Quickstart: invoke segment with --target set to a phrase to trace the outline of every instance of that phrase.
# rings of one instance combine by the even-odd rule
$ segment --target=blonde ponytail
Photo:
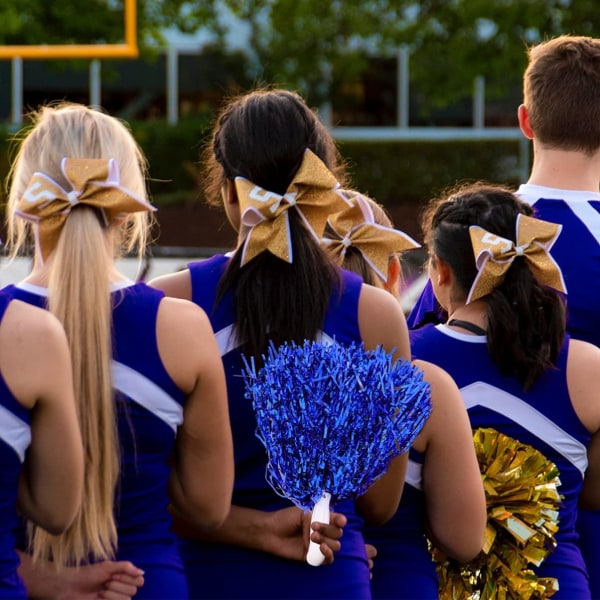
[[[73,365],[74,385],[84,446],[86,474],[82,506],[72,526],[60,536],[54,536],[38,528],[34,530],[31,549],[34,559],[53,560],[56,564],[77,564],[91,560],[109,559],[113,557],[117,542],[116,527],[113,512],[114,494],[119,472],[119,449],[111,375],[111,359],[112,353],[111,330],[112,315],[109,281],[112,258],[106,246],[106,235],[93,209],[80,207],[71,212],[66,222],[54,253],[49,280],[49,309],[63,323],[69,342]]]
[[[79,564],[113,557],[118,543],[114,515],[115,492],[120,470],[119,444],[111,377],[112,341],[112,312],[109,283],[115,254],[138,250],[138,257],[144,252],[153,219],[150,212],[128,214],[120,223],[112,223],[109,230],[103,226],[94,209],[77,205],[70,212],[49,261],[49,308],[63,323],[69,341],[73,364],[74,383],[85,453],[86,475],[82,507],[73,525],[64,534],[53,536],[34,526],[30,528],[30,549],[35,559],[51,559],[56,565]],[[63,103],[55,106],[46,106],[33,116],[33,126],[25,131],[8,179],[7,242],[12,258],[33,245],[35,230],[31,223],[16,216],[18,205],[35,171],[44,173],[65,189],[70,187],[61,169],[62,158],[114,159],[119,167],[122,186],[141,198],[147,199],[145,179],[147,168],[145,157],[125,124],[111,116],[78,104]]]

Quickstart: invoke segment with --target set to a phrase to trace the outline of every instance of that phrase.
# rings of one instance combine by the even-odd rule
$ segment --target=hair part
[[[528,390],[545,371],[555,366],[565,335],[565,309],[563,300],[557,292],[539,283],[532,273],[524,257],[517,257],[507,271],[503,281],[488,295],[487,318],[488,327],[487,346],[493,361],[503,375],[515,377]],[[516,219],[519,214],[531,216],[533,212],[531,207],[517,198],[512,192],[499,186],[477,183],[456,188],[450,195],[432,203],[424,213],[423,228],[430,251],[449,265],[455,276],[462,298],[466,299],[477,274],[477,269],[469,231],[470,226],[477,225],[496,235],[516,242]]]
[[[75,395],[84,448],[86,474],[82,506],[74,522],[66,532],[57,537],[33,527],[30,545],[34,559],[52,560],[56,565],[85,563],[89,561],[113,558],[117,543],[114,504],[120,466],[119,447],[111,373],[112,347],[112,310],[108,277],[113,267],[113,252],[137,250],[140,256],[144,252],[153,216],[146,212],[131,214],[122,223],[110,225],[110,236],[93,208],[80,205],[71,210],[49,261],[49,308],[62,322],[68,338],[73,366]],[[61,158],[113,158],[119,166],[122,185],[143,198],[147,198],[145,175],[147,170],[145,158],[127,127],[114,117],[78,104],[62,103],[54,106],[45,106],[33,116],[33,125],[25,131],[9,177],[7,218],[9,247],[14,257],[33,239],[32,225],[16,216],[15,211],[34,172],[42,172],[68,190],[69,185],[61,171]],[[107,246],[116,239],[115,248]]]
[[[532,47],[528,50],[529,64],[524,74],[523,83],[524,104],[527,108],[531,127],[540,142],[550,147],[573,151],[580,151],[592,156],[600,147],[600,40],[589,37],[563,35]]]

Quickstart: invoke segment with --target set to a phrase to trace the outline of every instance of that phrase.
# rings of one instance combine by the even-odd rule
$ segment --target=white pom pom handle
[[[318,502],[315,505],[312,512],[311,524],[314,522],[320,522],[329,524],[330,520],[330,506],[331,494],[327,492],[323,492],[322,496]],[[320,550],[320,545],[312,541],[310,541],[306,559],[307,563],[313,566],[320,566],[326,558]]]

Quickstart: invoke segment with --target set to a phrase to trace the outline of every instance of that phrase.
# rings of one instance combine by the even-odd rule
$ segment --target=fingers
[[[143,577],[144,571],[135,566],[134,564],[129,561],[117,561],[110,563],[110,572],[113,576],[118,574],[122,574],[128,576],[136,578],[137,577]]]
[[[370,544],[365,544],[365,548],[367,556],[369,569],[370,573],[370,579],[373,576],[372,571],[374,564],[374,559],[377,555],[377,551],[376,547]]]
[[[347,520],[346,516],[341,513],[332,512],[330,518],[330,524],[331,524],[335,525],[341,529],[343,529],[347,524]]]
[[[138,588],[144,585],[144,571],[138,568],[132,563],[128,561],[110,562],[110,578],[106,582],[100,596],[103,600],[128,600],[136,595]]]
[[[315,522],[311,524],[312,532],[318,532],[322,538],[322,541],[338,541],[343,535],[343,527],[347,524],[347,520],[345,516],[339,513],[332,513],[330,523]],[[311,533],[311,539],[315,540]]]
[[[104,590],[100,593],[100,597],[104,600],[128,600],[136,595],[139,587],[143,586],[144,582],[143,576],[134,576],[120,573],[114,575],[105,585]]]
[[[365,548],[367,556],[370,560],[376,557],[377,555],[377,551],[376,547],[370,544],[366,543]]]
[[[335,553],[339,552],[341,545],[340,540],[343,535],[343,528],[347,523],[347,519],[342,513],[331,513],[329,524],[319,522],[315,522],[311,524],[312,531],[310,537],[312,541],[320,545],[320,549],[325,558],[324,564],[331,564],[334,560]]]

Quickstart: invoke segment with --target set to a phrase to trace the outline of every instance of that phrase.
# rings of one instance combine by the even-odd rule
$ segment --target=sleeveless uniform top
[[[567,290],[567,329],[573,338],[585,340],[600,347],[600,312],[597,307],[600,296],[600,193],[556,189],[528,184],[520,185],[517,194],[525,201],[532,205],[536,216],[542,219],[563,225],[563,229],[552,249],[552,254],[562,270]],[[578,519],[579,542],[588,568],[592,597],[600,599],[600,511],[581,510]]]
[[[588,341],[600,347],[600,312],[597,307],[600,296],[600,193],[596,192],[558,189],[524,183],[518,188],[517,195],[534,208],[534,216],[547,221],[562,224],[563,228],[551,251],[553,257],[561,268],[567,289],[567,330],[573,338]],[[584,556],[590,577],[590,586],[593,598],[600,598],[600,517],[600,511],[581,510],[578,519],[579,544]],[[436,323],[445,320],[439,313],[437,302],[429,281],[424,291],[407,319],[410,328],[415,328],[430,316]]]
[[[365,540],[376,547],[377,555],[374,561],[371,589],[373,600],[438,600],[438,578],[428,549],[425,535],[426,513],[425,500],[421,488],[421,469],[423,462],[423,454],[412,449],[409,453],[409,463],[400,505],[394,516],[382,526],[365,528]]]
[[[486,337],[463,334],[443,325],[427,325],[422,329],[411,332],[411,342],[414,357],[434,363],[446,370],[456,381],[468,411],[472,429],[490,427],[538,450],[559,469],[560,485],[559,492],[563,498],[559,514],[559,529],[556,537],[557,547],[535,571],[538,575],[558,578],[560,589],[552,598],[582,600],[590,597],[586,568],[578,544],[578,536],[576,531],[577,503],[587,465],[587,447],[590,441],[590,434],[578,418],[572,406],[567,386],[566,373],[569,339],[567,335],[555,368],[547,371],[527,393],[514,378],[502,376],[490,358],[486,344]]]
[[[26,598],[26,590],[16,571],[20,563],[16,550],[16,534],[19,522],[16,509],[19,477],[21,473],[26,451],[31,442],[30,419],[30,411],[20,404],[7,386],[0,370],[0,534],[0,598]],[[0,293],[0,322],[11,300],[9,296]]]
[[[370,598],[368,567],[361,530],[363,522],[356,513],[352,502],[344,502],[334,507],[348,517],[348,524],[344,531],[341,549],[332,565],[318,568],[311,567],[305,562],[282,559],[266,553],[242,548],[182,539],[181,546],[192,597],[223,598]],[[251,401],[244,398],[243,366],[234,329],[235,314],[232,295],[228,293],[215,307],[217,286],[228,262],[227,256],[218,255],[206,261],[191,263],[189,267],[194,302],[203,308],[209,316],[218,341],[227,379],[229,410],[234,443],[235,475],[233,504],[268,511],[292,506],[291,502],[278,496],[266,482],[265,475],[267,460],[266,451],[255,435],[256,423]],[[359,276],[343,271],[341,288],[333,293],[326,316],[322,334],[322,338],[334,338],[341,344],[361,340],[358,325],[358,303],[362,282]]]
[[[170,531],[172,520],[167,511],[168,503],[169,457],[174,448],[176,432],[183,419],[183,395],[166,371],[159,356],[156,335],[156,324],[158,309],[164,294],[142,283],[133,284],[130,280],[112,286],[113,320],[113,353],[112,372],[117,412],[121,459],[121,471],[115,499],[115,517],[117,522],[118,542],[117,560],[129,560],[145,571],[145,585],[138,590],[136,598],[184,598],[188,596],[184,571],[174,534]],[[47,289],[23,283],[5,288],[8,295],[45,308]]]

